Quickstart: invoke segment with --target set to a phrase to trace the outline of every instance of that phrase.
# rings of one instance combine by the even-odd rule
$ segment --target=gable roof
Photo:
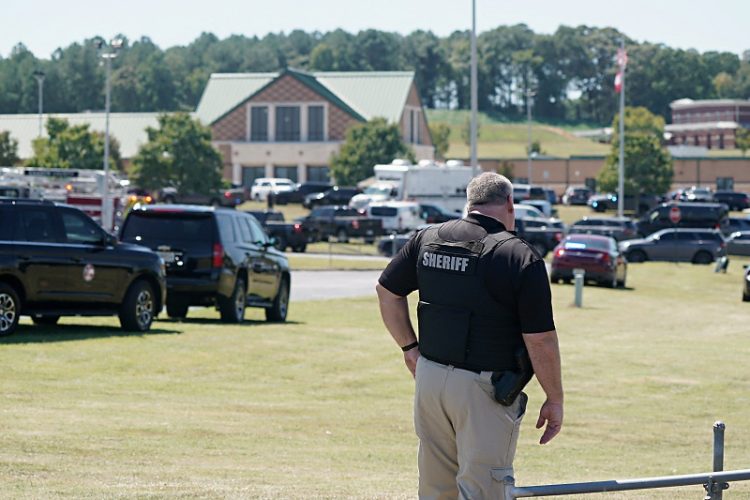
[[[278,73],[212,74],[202,96],[195,115],[206,124],[212,124],[283,76],[290,75],[356,118],[364,121],[377,117],[382,117],[393,123],[397,123],[400,119],[414,76],[414,72],[327,72],[307,73],[296,70],[288,69]]]

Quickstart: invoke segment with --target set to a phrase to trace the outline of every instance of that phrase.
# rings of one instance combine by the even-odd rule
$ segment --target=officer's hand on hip
[[[419,348],[414,348],[409,350],[404,353],[404,360],[407,367],[411,373],[414,378],[416,369],[417,361],[420,356]]]
[[[543,434],[540,440],[540,444],[545,444],[554,438],[561,430],[563,419],[563,403],[546,400],[542,407],[541,406],[539,417],[536,424],[536,428],[539,429],[546,423],[547,424]]]

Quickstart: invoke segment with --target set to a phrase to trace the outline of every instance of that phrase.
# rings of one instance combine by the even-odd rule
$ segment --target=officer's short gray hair
[[[510,199],[512,199],[513,187],[509,179],[504,176],[494,172],[484,172],[471,180],[467,187],[467,200],[469,207],[488,204],[494,204],[503,205]]]

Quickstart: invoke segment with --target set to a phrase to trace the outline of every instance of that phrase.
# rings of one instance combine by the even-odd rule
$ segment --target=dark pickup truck
[[[241,187],[235,187],[223,189],[206,194],[192,193],[180,193],[176,188],[170,187],[165,187],[157,193],[157,198],[159,202],[169,204],[184,204],[207,205],[218,207],[234,207],[245,202],[248,198],[245,188]]]
[[[295,252],[305,252],[311,230],[306,225],[300,222],[286,222],[282,212],[270,210],[263,211],[244,211],[255,217],[269,236],[275,239],[275,245],[277,249],[284,251],[289,247]]]
[[[330,237],[334,237],[340,242],[348,242],[350,237],[363,237],[366,243],[373,243],[376,237],[384,234],[382,220],[361,215],[356,209],[343,206],[328,205],[313,208],[309,215],[295,220],[310,228],[312,241],[324,240]]]
[[[518,236],[526,241],[535,248],[542,258],[558,244],[565,237],[565,229],[562,222],[543,218],[528,217],[524,218],[516,219],[516,232]]]

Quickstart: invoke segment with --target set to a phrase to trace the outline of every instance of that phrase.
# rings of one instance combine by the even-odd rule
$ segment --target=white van
[[[265,201],[270,192],[276,193],[286,191],[291,191],[294,189],[295,185],[292,180],[285,178],[256,178],[250,190],[251,199],[259,201]]]
[[[426,220],[422,218],[419,203],[406,201],[388,201],[384,202],[376,202],[370,203],[367,208],[367,216],[375,218],[381,218],[384,232],[389,233],[401,233],[413,230],[422,225],[426,224]]]

